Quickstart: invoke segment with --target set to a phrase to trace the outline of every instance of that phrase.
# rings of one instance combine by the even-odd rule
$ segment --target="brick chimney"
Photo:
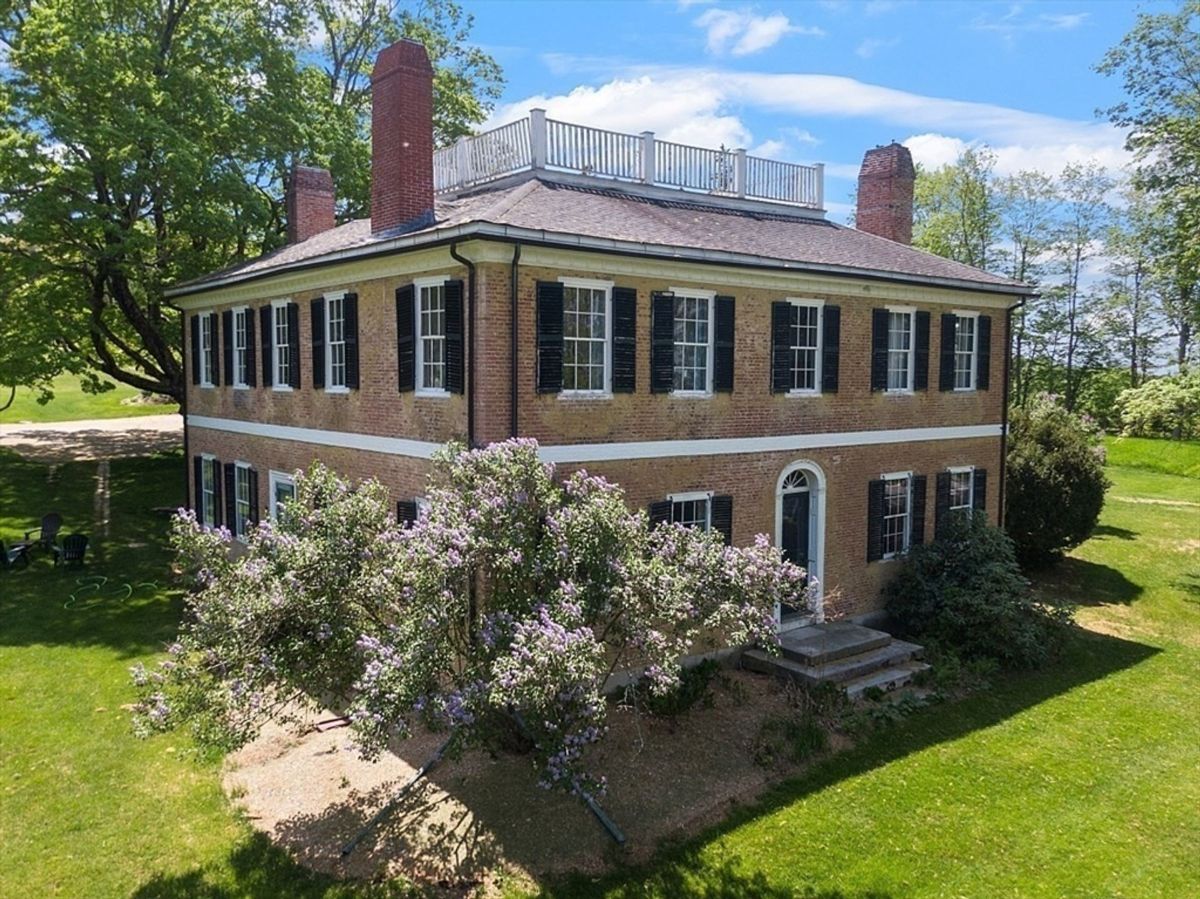
[[[289,244],[300,242],[335,226],[335,201],[333,180],[329,171],[322,168],[299,165],[293,165],[286,197],[287,238]]]
[[[915,171],[910,150],[895,142],[868,150],[864,157],[858,180],[856,226],[859,230],[905,244],[911,244],[912,235]]]
[[[432,115],[433,70],[423,44],[402,39],[379,52],[372,74],[372,138],[371,217],[372,233],[403,227],[417,227],[433,223],[433,148]]]

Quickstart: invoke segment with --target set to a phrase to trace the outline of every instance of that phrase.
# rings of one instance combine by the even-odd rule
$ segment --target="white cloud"
[[[764,141],[749,151],[750,154],[771,159],[782,159],[787,153],[788,147],[785,141],[774,139],[769,139]]]
[[[818,27],[793,25],[789,18],[781,13],[761,16],[746,10],[738,11],[714,8],[707,10],[693,21],[696,26],[706,30],[706,50],[715,55],[722,55],[727,52],[735,56],[745,56],[767,49],[789,34],[802,34],[823,37],[824,31]]]
[[[1013,4],[1003,15],[996,17],[981,15],[974,20],[971,27],[976,30],[996,33],[1010,41],[1018,33],[1074,30],[1084,24],[1089,16],[1088,12],[1072,13],[1042,13],[1035,16],[1026,16],[1023,5]]]
[[[900,42],[898,38],[885,39],[879,38],[867,38],[860,42],[855,51],[856,55],[865,59],[872,57],[881,49],[897,45]]]

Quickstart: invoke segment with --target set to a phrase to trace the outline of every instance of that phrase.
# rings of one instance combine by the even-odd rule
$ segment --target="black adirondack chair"
[[[19,542],[9,546],[0,539],[0,567],[7,570],[26,567],[30,564],[28,552],[30,548],[30,543]]]
[[[63,564],[70,565],[83,565],[85,554],[89,541],[87,535],[77,534],[71,534],[64,538],[60,545],[53,546],[55,565]]]
[[[44,550],[51,550],[56,545],[57,537],[62,525],[62,518],[59,513],[51,512],[42,517],[40,527],[25,532],[25,541]],[[37,540],[30,539],[33,534],[38,534]]]

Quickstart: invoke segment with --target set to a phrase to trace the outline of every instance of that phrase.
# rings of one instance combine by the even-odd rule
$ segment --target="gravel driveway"
[[[145,455],[177,448],[182,445],[182,416],[178,413],[121,418],[41,423],[0,424],[0,445],[32,460],[53,463],[87,460],[96,460]]]

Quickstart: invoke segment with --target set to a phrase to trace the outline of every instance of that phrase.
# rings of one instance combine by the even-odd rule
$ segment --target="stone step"
[[[905,685],[918,673],[929,670],[930,666],[926,663],[918,661],[907,661],[888,668],[877,670],[843,683],[847,696],[851,699],[860,699],[868,689],[874,687],[889,692]]]
[[[902,641],[892,640],[888,644],[851,656],[814,666],[801,663],[782,655],[777,656],[758,650],[750,650],[742,654],[743,667],[760,672],[789,678],[799,683],[814,685],[824,682],[844,683],[878,670],[908,662],[923,651],[920,646]]]
[[[780,649],[783,656],[794,661],[811,666],[817,666],[882,647],[890,643],[892,639],[889,634],[846,621],[839,621],[799,628],[782,635]]]

